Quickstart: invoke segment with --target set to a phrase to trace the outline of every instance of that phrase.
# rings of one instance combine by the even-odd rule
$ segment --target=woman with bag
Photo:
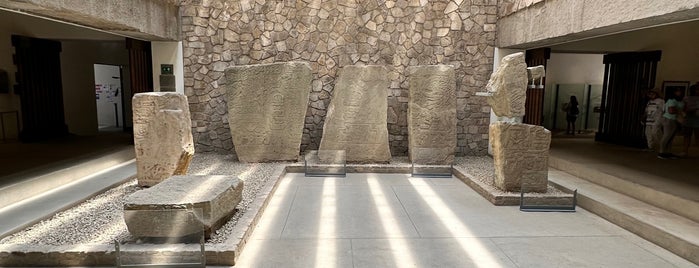
[[[579,105],[577,99],[575,95],[571,96],[570,95],[570,100],[569,102],[564,104],[563,107],[563,111],[566,112],[566,117],[567,125],[566,134],[573,135],[575,135],[575,125],[577,118],[579,114]]]

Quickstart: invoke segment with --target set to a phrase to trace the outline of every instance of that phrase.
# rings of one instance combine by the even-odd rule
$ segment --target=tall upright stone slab
[[[135,94],[132,101],[133,117],[134,141],[136,153],[137,175],[139,186],[152,186],[174,175],[185,175],[194,152],[190,115],[187,97],[180,93],[170,92],[150,92]]]
[[[387,70],[382,66],[347,66],[340,70],[339,75],[335,85],[333,98],[329,106],[323,130],[323,134],[319,150],[345,150],[347,162],[364,163],[389,162],[391,158],[388,140],[387,117],[387,92],[389,85]]]
[[[508,122],[495,122],[490,125],[489,137],[492,146],[495,169],[495,186],[506,191],[546,192],[548,181],[548,163],[549,149],[551,138],[551,132],[540,126]]]
[[[456,84],[454,67],[446,65],[435,65],[431,66],[418,66],[408,68],[409,78],[408,127],[409,139],[409,151],[411,162],[418,164],[449,165],[453,163],[457,142],[456,127],[457,123],[456,112]]]
[[[504,57],[496,71],[493,72],[489,81],[486,86],[487,92],[491,95],[487,99],[488,104],[492,107],[493,111],[497,116],[504,117],[521,117],[525,115],[525,109],[526,91],[528,79],[527,67],[524,53],[512,53]]]
[[[258,65],[236,66],[229,68],[225,71],[226,78],[228,113],[228,120],[232,137],[236,152],[241,162],[294,161],[298,159],[303,130],[305,113],[307,108],[312,77],[309,64],[304,62],[288,62]]]

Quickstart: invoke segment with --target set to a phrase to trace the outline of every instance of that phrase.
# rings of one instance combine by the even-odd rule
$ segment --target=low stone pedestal
[[[196,234],[204,230],[207,234],[219,227],[232,216],[235,208],[242,198],[243,182],[232,176],[209,176],[184,175],[180,176],[174,176],[150,188],[139,191],[127,197],[124,206],[124,218],[129,231],[135,237],[181,237]]]
[[[548,160],[551,137],[551,132],[540,126],[517,123],[505,122],[498,122],[490,124],[490,129],[489,136],[492,147],[495,170],[495,186],[504,191],[541,192],[547,192],[548,176]]]

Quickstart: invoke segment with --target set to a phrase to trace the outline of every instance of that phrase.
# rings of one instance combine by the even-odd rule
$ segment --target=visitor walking
[[[684,104],[681,100],[683,93],[681,89],[675,89],[670,97],[665,104],[664,111],[661,121],[662,133],[663,133],[657,157],[663,159],[673,159],[678,157],[670,152],[673,140],[679,126],[677,121],[678,117],[684,110]]]
[[[691,140],[693,133],[697,142],[699,145],[699,82],[689,88],[689,96],[685,97],[683,101],[686,115],[682,126],[683,130],[684,138],[684,148],[683,152],[681,156],[689,156],[689,148],[691,144]]]
[[[567,125],[566,134],[573,135],[575,135],[575,126],[577,118],[579,114],[579,106],[576,95],[572,95],[574,96],[570,96],[570,98],[569,102],[564,104],[563,109],[566,113],[566,117]]]
[[[645,119],[643,122],[645,126],[645,134],[647,142],[647,146],[649,150],[657,150],[658,148],[659,142],[662,136],[661,131],[660,122],[665,102],[660,96],[659,92],[656,88],[648,92],[648,101],[645,110]]]

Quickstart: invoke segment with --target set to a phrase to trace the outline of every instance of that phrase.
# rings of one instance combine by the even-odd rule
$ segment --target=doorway
[[[95,98],[97,110],[98,128],[99,131],[109,131],[122,130],[124,126],[123,107],[123,90],[121,76],[121,67],[116,65],[94,64]]]

